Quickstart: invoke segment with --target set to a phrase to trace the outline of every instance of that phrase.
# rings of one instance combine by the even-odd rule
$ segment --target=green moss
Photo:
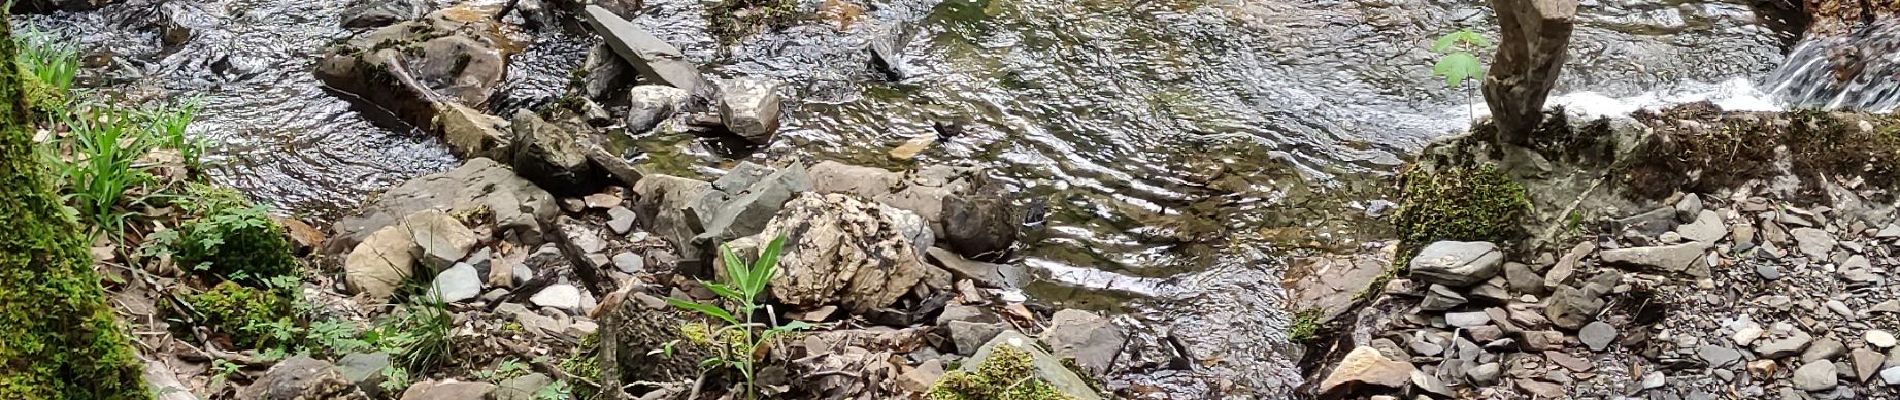
[[[594,350],[599,347],[599,334],[588,334],[580,339],[578,345],[573,349],[573,353],[559,362],[560,369],[570,376],[585,377],[592,379],[598,379],[601,375],[599,359]],[[576,385],[572,390],[573,398],[586,399],[595,397],[599,389],[585,385]]]
[[[1032,356],[1024,350],[1011,346],[996,346],[990,356],[972,372],[958,370],[947,373],[925,394],[929,400],[1066,400],[1072,397],[1060,392],[1045,380],[1037,378]]]
[[[236,280],[260,288],[271,278],[298,274],[297,261],[284,228],[271,219],[266,208],[251,202],[232,189],[193,184],[185,201],[178,204],[196,216],[175,230],[156,233],[147,241],[142,250],[149,254],[170,254],[181,265],[225,279]]]
[[[18,63],[0,62],[0,115],[0,224],[9,230],[0,237],[0,322],[0,370],[0,399],[147,399],[151,397],[141,379],[142,370],[128,339],[108,305],[78,224],[66,213],[46,174],[47,170],[28,129],[31,119]],[[8,14],[0,12],[0,60],[13,60],[18,51]]]
[[[185,301],[197,312],[199,325],[211,328],[215,332],[226,336],[234,343],[255,348],[260,348],[282,340],[273,336],[268,327],[273,326],[287,326],[292,323],[290,302],[272,291],[241,286],[231,281],[225,281],[208,291],[186,297]]]
[[[1443,240],[1506,242],[1521,238],[1524,232],[1520,222],[1528,213],[1531,203],[1524,187],[1491,164],[1473,166],[1450,166],[1434,172],[1412,169],[1403,174],[1400,206],[1394,217],[1395,225],[1405,244],[1401,247],[1397,265],[1405,265],[1421,246]]]

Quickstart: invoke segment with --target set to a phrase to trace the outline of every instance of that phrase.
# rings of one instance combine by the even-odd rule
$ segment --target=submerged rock
[[[629,89],[629,108],[625,118],[626,128],[629,133],[646,132],[653,129],[677,112],[686,102],[690,101],[691,95],[684,90],[672,87],[653,85],[642,85]]]
[[[595,168],[585,149],[588,138],[583,137],[582,127],[548,121],[532,111],[523,109],[517,112],[512,121],[512,128],[518,141],[512,164],[520,175],[557,194],[571,196],[595,193],[606,181],[603,172]]]

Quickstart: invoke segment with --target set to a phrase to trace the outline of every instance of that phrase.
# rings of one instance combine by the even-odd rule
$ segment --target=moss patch
[[[1395,224],[1405,244],[1400,250],[1400,265],[1409,260],[1422,245],[1445,240],[1506,242],[1523,237],[1522,220],[1527,214],[1532,204],[1523,186],[1490,164],[1452,166],[1433,172],[1411,169],[1402,176],[1400,206],[1394,217]]]
[[[252,348],[260,348],[280,339],[270,334],[269,325],[288,326],[292,323],[290,301],[271,291],[242,286],[230,281],[225,281],[208,291],[186,297],[185,301],[190,304],[199,317],[199,325],[209,327],[216,333],[223,335],[236,345]]]
[[[1048,381],[1037,378],[1032,356],[1024,350],[1011,346],[995,346],[989,358],[979,365],[974,373],[960,370],[947,373],[926,393],[929,400],[1065,400],[1073,398],[1055,389]]]

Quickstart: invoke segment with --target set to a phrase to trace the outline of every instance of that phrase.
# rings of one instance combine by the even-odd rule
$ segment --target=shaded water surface
[[[1125,374],[1110,385],[1131,392],[1215,397],[1249,394],[1278,399],[1299,383],[1279,278],[1290,256],[1361,252],[1390,233],[1372,216],[1386,210],[1382,190],[1407,153],[1467,123],[1469,96],[1429,76],[1429,42],[1439,34],[1468,26],[1495,38],[1488,9],[1476,1],[990,0],[807,0],[816,21],[737,39],[729,47],[707,34],[700,1],[652,0],[636,21],[679,47],[715,76],[765,76],[787,81],[788,114],[781,140],[754,157],[824,158],[895,168],[939,164],[992,167],[1028,203],[1048,204],[1049,225],[1031,234],[1019,260],[1040,278],[1026,290],[1029,297],[1058,306],[1106,310],[1137,333]],[[366,193],[455,163],[439,143],[409,128],[393,125],[321,88],[310,72],[324,45],[347,35],[335,21],[346,0],[139,1],[98,12],[32,18],[31,23],[77,37],[91,52],[108,54],[90,74],[104,86],[169,96],[203,98],[208,108],[194,132],[213,140],[217,179],[297,212],[330,216],[357,203]],[[1742,3],[1679,1],[1588,1],[1561,91],[1596,93],[1605,99],[1700,87],[1736,78],[1752,79],[1774,65],[1784,41]],[[551,100],[592,39],[575,33],[529,32],[530,49],[514,57],[500,110]],[[711,173],[726,164],[696,140],[654,134],[637,138],[647,149],[682,153],[642,158]],[[889,81],[867,67],[866,43],[881,36],[898,44],[900,80]],[[908,140],[948,134],[914,160],[896,161],[888,153]],[[188,39],[168,45],[162,35],[171,24],[191,28]]]

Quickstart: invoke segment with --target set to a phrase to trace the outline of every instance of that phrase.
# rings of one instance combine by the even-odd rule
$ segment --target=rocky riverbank
[[[1408,193],[1488,193],[1462,204],[1431,197],[1405,197],[1397,218],[1413,249],[1396,276],[1384,281],[1375,273],[1340,274],[1326,286],[1305,289],[1317,293],[1357,293],[1362,308],[1343,301],[1309,303],[1333,330],[1321,346],[1328,361],[1313,371],[1309,395],[1325,398],[1394,398],[1398,394],[1458,398],[1887,398],[1900,383],[1900,351],[1892,340],[1900,291],[1891,278],[1900,231],[1892,210],[1896,186],[1887,173],[1900,150],[1892,117],[1862,114],[1725,112],[1702,103],[1615,119],[1546,122],[1547,141],[1530,148],[1495,147],[1475,137],[1449,138],[1427,150],[1404,185]],[[1511,224],[1512,229],[1478,232],[1447,230],[1456,221]],[[1442,216],[1430,225],[1408,226],[1405,213],[1423,208]],[[1529,201],[1495,202],[1499,186]],[[1448,179],[1481,164],[1483,179]]]

